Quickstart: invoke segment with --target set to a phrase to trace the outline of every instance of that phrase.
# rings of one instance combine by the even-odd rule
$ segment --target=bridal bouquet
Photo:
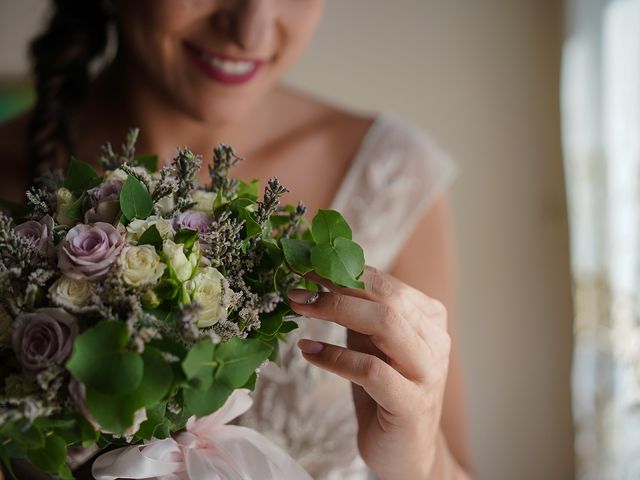
[[[209,186],[197,186],[201,159],[186,149],[179,149],[171,163],[158,170],[156,155],[135,155],[136,130],[131,130],[120,154],[106,144],[100,156],[101,175],[87,164],[72,158],[66,176],[53,172],[43,177],[40,185],[27,191],[27,206],[1,203],[10,216],[0,212],[0,457],[8,469],[10,458],[26,458],[35,467],[64,479],[73,478],[67,459],[68,447],[132,446],[140,457],[155,441],[164,442],[165,452],[179,454],[179,437],[228,421],[249,405],[240,395],[255,386],[258,368],[268,360],[278,361],[278,343],[297,326],[284,299],[287,290],[294,287],[318,288],[302,276],[311,271],[343,287],[364,288],[359,279],[364,267],[363,251],[351,238],[351,229],[338,212],[320,209],[309,226],[304,220],[305,206],[280,206],[279,198],[287,191],[275,178],[268,182],[260,199],[257,181],[247,183],[228,177],[228,170],[240,159],[225,144],[215,148]],[[240,478],[239,469],[252,469],[227,450],[209,464],[223,478]],[[171,467],[165,474],[174,473],[184,467]],[[117,467],[114,475],[99,478],[123,476]]]

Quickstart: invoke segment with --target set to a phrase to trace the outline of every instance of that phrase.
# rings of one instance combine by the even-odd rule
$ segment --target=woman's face
[[[250,110],[301,55],[319,21],[325,0],[136,0],[119,2],[118,15],[121,27],[123,48],[134,69],[129,75],[140,75],[143,81],[182,111],[201,121],[216,123],[232,121]]]

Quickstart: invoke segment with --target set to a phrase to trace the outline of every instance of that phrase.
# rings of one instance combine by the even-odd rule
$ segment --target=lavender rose
[[[34,312],[21,314],[15,320],[12,326],[12,344],[14,352],[26,372],[36,373],[45,369],[52,364],[62,364],[69,356],[72,350],[73,342],[78,333],[78,326],[76,318],[59,308],[41,308]]]
[[[118,180],[110,180],[88,191],[87,210],[85,213],[85,223],[104,222],[116,225],[121,215],[119,198],[123,183]]]
[[[17,234],[32,241],[35,245],[38,252],[43,256],[50,257],[55,254],[52,235],[54,225],[54,221],[49,215],[45,215],[40,221],[30,220],[20,224],[15,227],[14,230]]]
[[[185,211],[173,219],[173,226],[176,231],[183,229],[188,229],[205,233],[210,230],[210,226],[213,219],[211,216],[206,213],[198,211]]]
[[[112,265],[116,260],[124,244],[124,236],[112,225],[101,221],[91,225],[80,224],[71,229],[67,234],[65,239],[60,245],[58,267],[68,276],[76,280],[87,280],[91,281],[103,279]]]

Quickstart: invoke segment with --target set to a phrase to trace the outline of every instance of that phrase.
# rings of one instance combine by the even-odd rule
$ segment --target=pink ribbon
[[[92,473],[96,480],[135,479],[179,480],[312,480],[305,470],[275,444],[254,430],[244,427],[226,424],[249,409],[253,402],[246,389],[235,390],[222,407],[211,415],[198,419],[191,417],[186,424],[186,430],[172,438],[151,441],[145,444],[121,448],[101,455],[93,464]]]

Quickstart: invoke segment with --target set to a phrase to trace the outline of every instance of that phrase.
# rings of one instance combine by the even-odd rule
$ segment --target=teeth
[[[205,54],[202,54],[202,58],[210,65],[221,70],[225,73],[231,75],[241,75],[249,72],[254,66],[253,62],[243,61],[239,61],[223,60],[219,58],[215,57],[211,57]]]

